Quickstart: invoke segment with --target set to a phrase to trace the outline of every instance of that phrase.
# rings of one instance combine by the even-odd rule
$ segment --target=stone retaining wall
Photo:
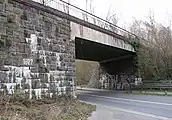
[[[70,21],[49,13],[45,9],[44,11],[16,2],[12,0],[0,0],[0,64],[0,89],[4,92],[8,94],[12,94],[16,92],[22,92],[27,94],[29,98],[40,98],[44,96],[53,97],[64,94],[71,95],[74,82],[75,78],[75,41],[70,39]],[[31,1],[30,0],[30,4],[37,4]]]

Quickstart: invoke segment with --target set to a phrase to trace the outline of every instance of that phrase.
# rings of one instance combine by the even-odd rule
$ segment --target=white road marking
[[[82,101],[83,102],[90,104],[101,106],[105,108],[118,111],[125,112],[138,115],[143,116],[154,118],[158,120],[172,120],[172,118],[168,118],[163,116],[159,116],[152,114],[151,114],[140,112],[130,110],[119,108],[111,107],[100,104],[88,102]]]
[[[164,116],[159,116],[152,114],[151,114],[140,112],[129,110],[118,108],[110,108],[111,109],[115,110],[129,113],[139,115],[148,117],[155,118],[159,120],[172,120],[172,118],[162,117]],[[109,106],[103,106],[107,108],[108,108],[110,107],[107,107]]]
[[[104,98],[116,100],[120,100],[134,102],[139,102],[143,103],[154,104],[168,106],[172,106],[172,104],[168,103],[163,103],[157,102],[147,101],[139,100],[129,99],[121,98],[111,97],[103,96],[95,95],[87,94],[83,94],[86,95],[94,97]]]

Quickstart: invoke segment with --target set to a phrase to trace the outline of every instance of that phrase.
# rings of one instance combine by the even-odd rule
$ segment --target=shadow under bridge
[[[95,42],[88,40],[79,38],[75,38],[75,47],[76,59],[84,60],[93,61],[99,62],[100,66],[99,70],[100,74],[99,78],[101,79],[101,74],[112,75],[114,80],[114,76],[117,77],[115,80],[119,85],[120,83],[120,87],[116,86],[116,88],[113,88],[112,81],[106,81],[110,79],[106,79],[103,84],[109,84],[107,86],[111,88],[108,88],[104,85],[104,86],[102,85],[101,88],[113,89],[124,89],[122,83],[128,82],[126,80],[122,80],[123,78],[125,79],[126,75],[133,75],[135,71],[134,66],[134,58],[136,54],[135,52],[130,51],[107,45],[101,43]]]

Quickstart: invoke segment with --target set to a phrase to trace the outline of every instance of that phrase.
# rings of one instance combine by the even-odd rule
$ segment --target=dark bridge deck
[[[75,41],[75,47],[76,59],[80,59],[94,61],[100,61],[98,62],[105,61],[119,59],[125,57],[133,56],[136,54],[134,53],[133,52],[118,48],[112,46],[108,46],[103,44],[91,41],[82,39],[80,38],[76,38]]]

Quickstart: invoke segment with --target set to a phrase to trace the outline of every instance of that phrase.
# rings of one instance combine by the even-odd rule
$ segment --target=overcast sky
[[[110,7],[112,12],[113,10],[116,14],[119,20],[119,24],[122,28],[123,26],[124,25],[131,24],[131,22],[133,19],[134,18],[142,20],[145,20],[149,12],[150,11],[154,12],[155,18],[157,22],[161,23],[166,26],[170,21],[170,20],[172,17],[172,0],[92,0],[93,2],[93,4],[92,4],[95,10],[95,14],[100,17],[105,17]],[[86,0],[68,0],[72,3],[71,4],[75,5],[83,9],[86,9]],[[91,0],[87,0],[89,1]]]

